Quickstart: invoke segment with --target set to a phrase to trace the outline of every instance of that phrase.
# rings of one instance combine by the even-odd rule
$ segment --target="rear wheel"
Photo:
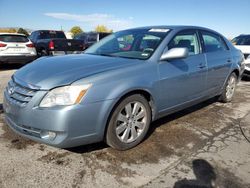
[[[148,102],[142,95],[136,94],[130,96],[126,98],[118,104],[111,115],[107,130],[106,137],[106,143],[113,148],[120,150],[126,150],[134,147],[142,141],[146,134],[148,130],[151,120],[151,110]]]
[[[40,57],[44,56],[48,56],[48,54],[46,50],[45,49],[41,49],[39,53],[38,51],[38,56]]]
[[[224,103],[232,101],[232,99],[234,95],[236,87],[237,81],[237,77],[235,73],[232,73],[229,77],[224,87],[223,92],[220,97],[219,100],[222,102],[226,102]]]

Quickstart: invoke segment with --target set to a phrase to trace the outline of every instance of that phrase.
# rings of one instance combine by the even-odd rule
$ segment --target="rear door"
[[[231,66],[232,62],[231,55],[230,51],[223,38],[219,35],[215,33],[201,30],[200,32],[201,34],[201,39],[202,43],[203,51],[206,57],[208,69],[207,76],[207,82],[206,89],[208,93],[212,95],[220,91],[229,73]]]
[[[189,52],[189,56],[184,59],[179,59],[168,61],[164,61],[160,62],[159,67],[159,72],[161,88],[161,100],[160,102],[161,106],[160,110],[165,110],[185,103],[202,97],[205,89],[206,75],[207,70],[206,65],[205,55],[201,53],[201,49],[197,30],[185,30],[180,32],[176,35],[172,39],[167,46],[168,50],[172,48],[184,47],[188,48]]]

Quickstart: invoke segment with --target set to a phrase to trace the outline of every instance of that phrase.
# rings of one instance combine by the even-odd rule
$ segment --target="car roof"
[[[237,37],[250,37],[250,34],[242,34]]]
[[[147,26],[143,27],[131,28],[132,29],[164,29],[177,30],[192,29],[196,29],[205,30],[217,33],[219,34],[219,33],[215,31],[208,28],[199,26],[183,25],[156,25],[154,26]]]
[[[0,33],[0,35],[14,35],[25,36],[28,37],[26,35],[19,33]]]
[[[34,32],[65,32],[61,30],[35,30],[33,32],[32,30],[32,34]]]
[[[108,32],[99,32],[92,31],[88,32],[83,32],[77,35],[82,35],[95,34],[112,34]]]

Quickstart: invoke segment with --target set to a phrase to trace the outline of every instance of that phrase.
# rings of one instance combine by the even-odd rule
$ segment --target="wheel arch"
[[[239,75],[240,73],[238,69],[233,69],[231,73],[231,74],[234,73],[236,74],[237,78],[238,79],[239,79]]]
[[[127,93],[123,93],[120,97],[119,96],[112,107],[110,112],[109,113],[108,117],[105,123],[105,128],[103,138],[104,140],[107,132],[108,124],[111,118],[112,114],[116,108],[120,103],[122,101],[126,98],[132,95],[139,94],[143,96],[148,102],[150,107],[152,118],[152,122],[155,118],[156,114],[156,108],[154,100],[152,95],[148,90],[144,89],[141,89],[137,88],[139,89],[135,89],[125,92]]]

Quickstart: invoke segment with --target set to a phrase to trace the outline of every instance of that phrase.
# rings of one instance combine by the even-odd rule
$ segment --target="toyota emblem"
[[[14,86],[10,86],[8,89],[9,96],[10,95],[12,95],[15,91],[15,87]]]

